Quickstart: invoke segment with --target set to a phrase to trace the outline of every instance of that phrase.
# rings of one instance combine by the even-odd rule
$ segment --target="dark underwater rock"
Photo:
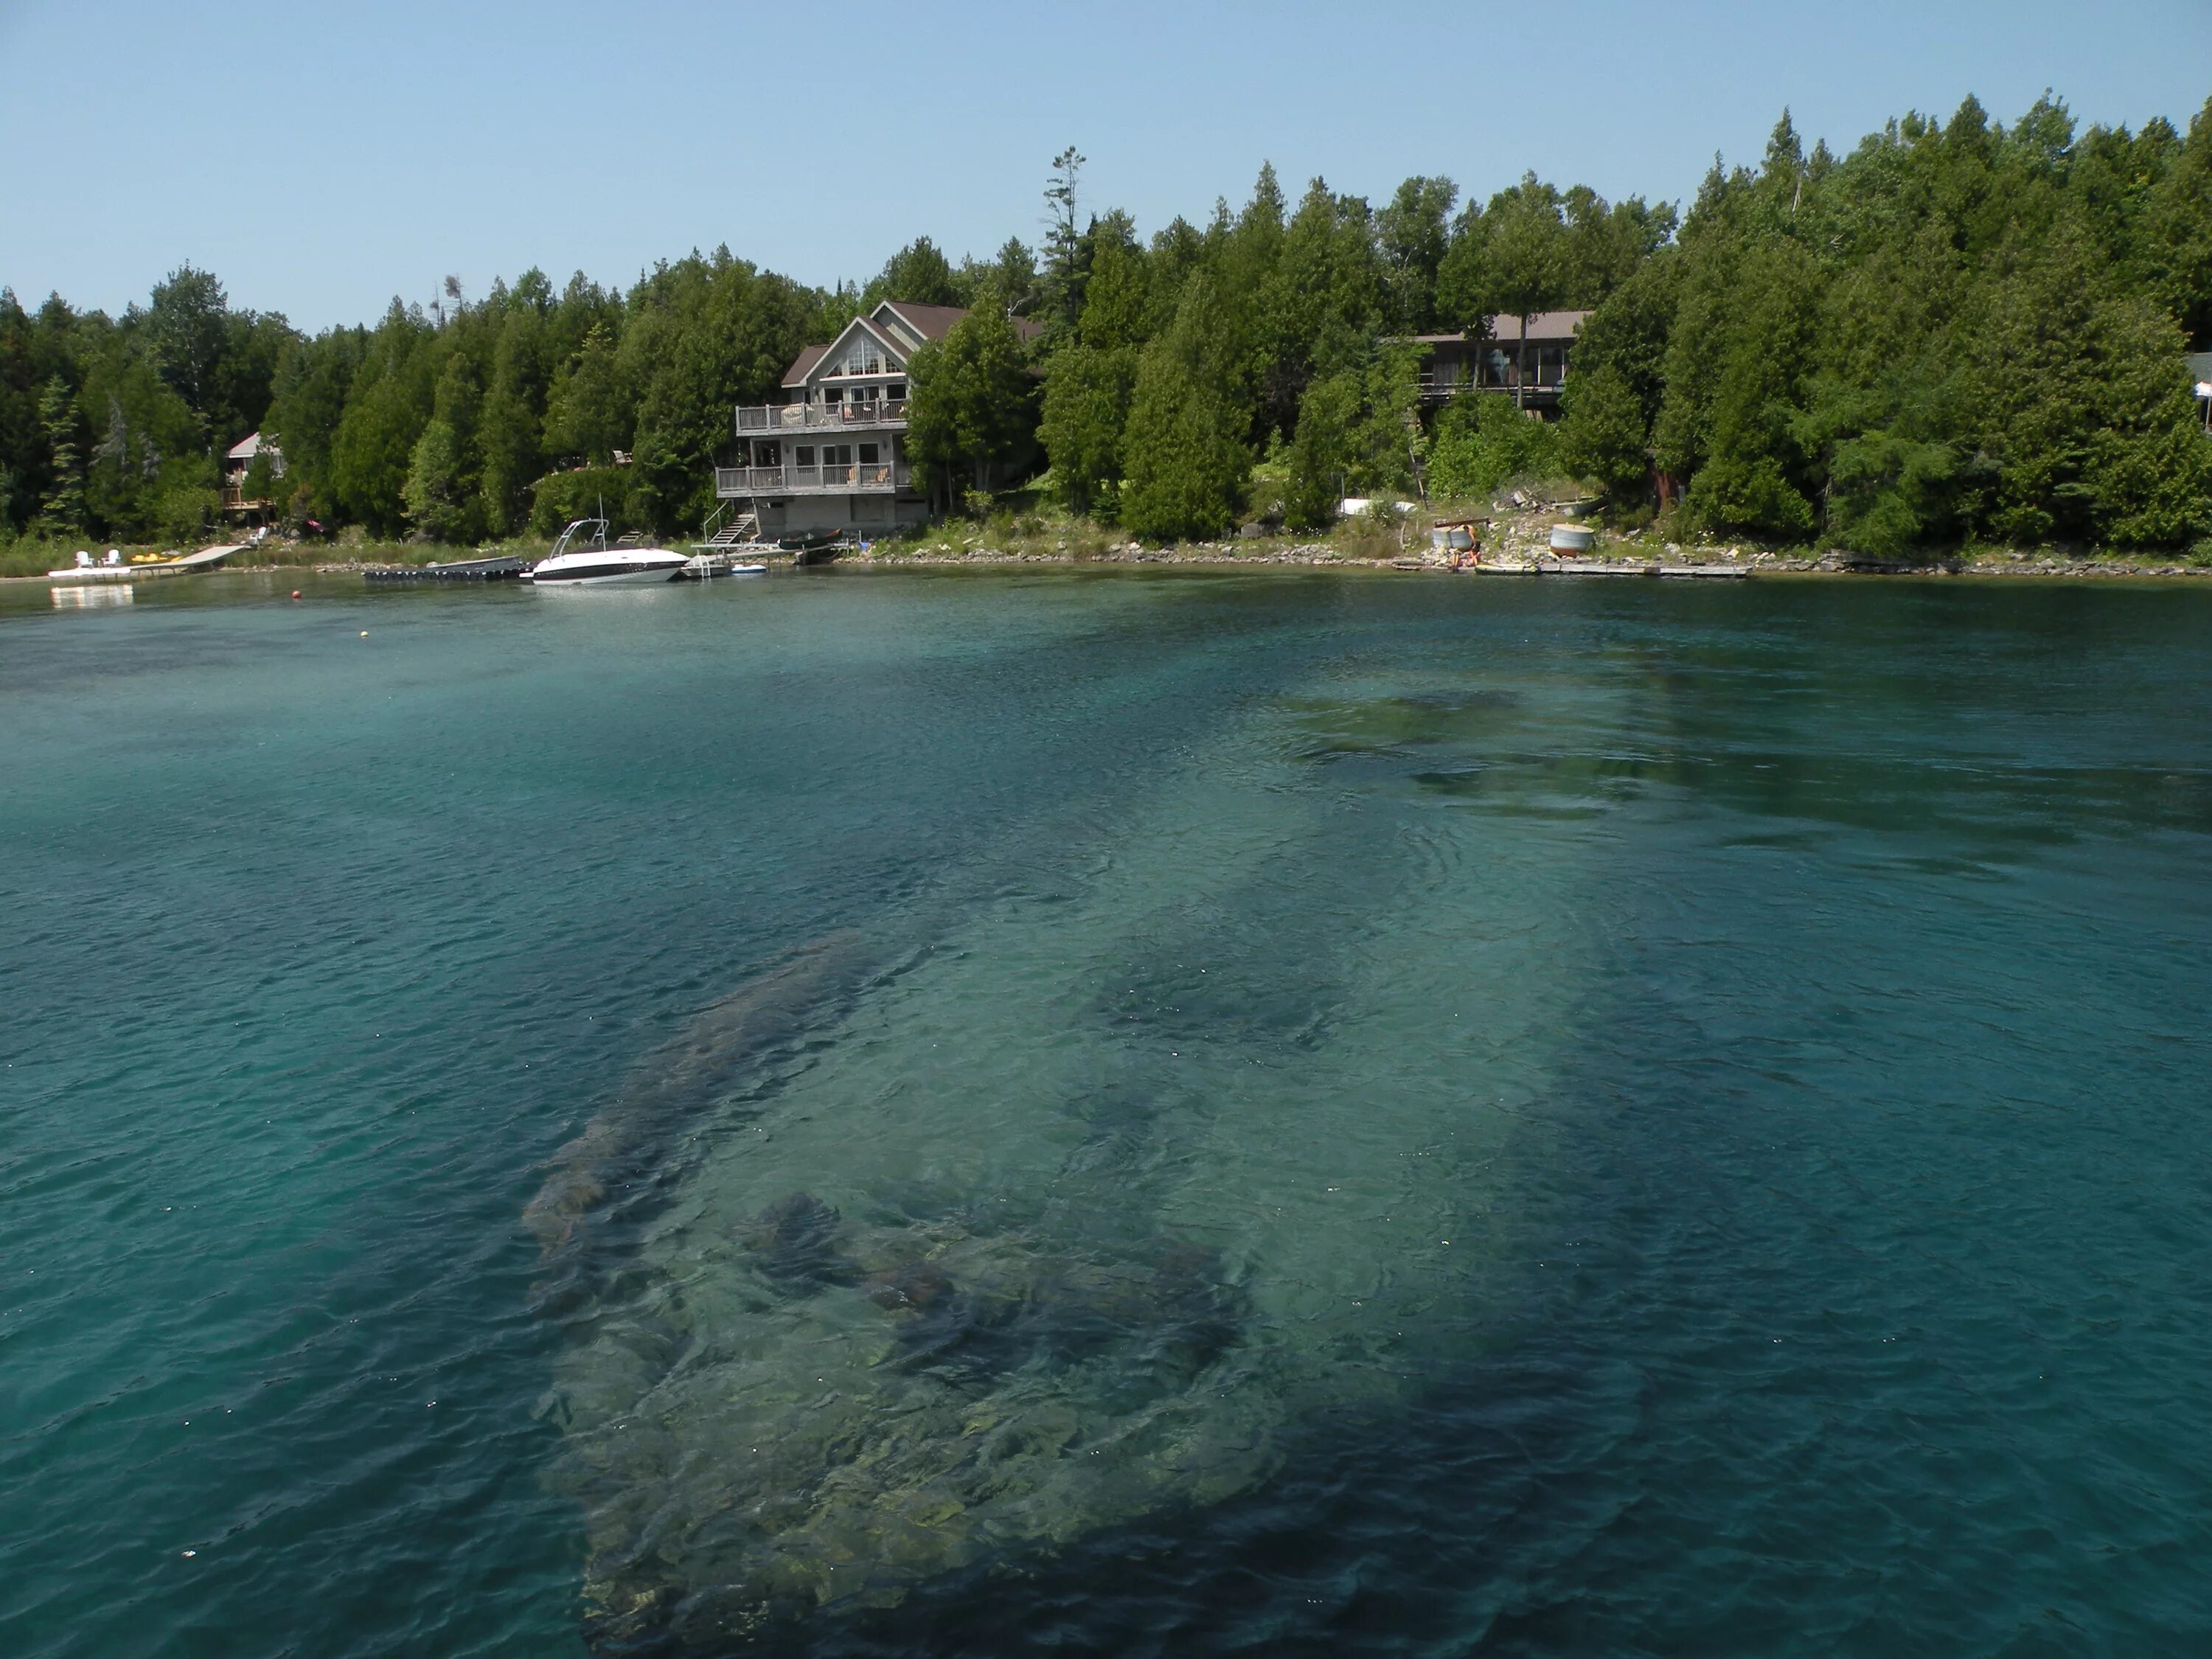
[[[744,1235],[763,1273],[787,1291],[814,1289],[851,1279],[854,1270],[836,1246],[842,1217],[835,1207],[805,1192],[794,1192],[769,1205]]]

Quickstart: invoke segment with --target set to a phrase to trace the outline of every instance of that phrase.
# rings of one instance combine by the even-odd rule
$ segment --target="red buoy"
[[[293,590],[291,593],[291,598],[295,600],[299,600],[301,597],[301,593],[300,590]]]

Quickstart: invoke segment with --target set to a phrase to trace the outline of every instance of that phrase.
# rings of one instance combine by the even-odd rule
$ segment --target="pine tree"
[[[1313,380],[1301,400],[1295,435],[1288,450],[1290,477],[1284,501],[1285,522],[1291,530],[1307,532],[1326,529],[1335,520],[1339,501],[1345,495],[1353,457],[1354,429],[1359,421],[1362,388],[1357,374],[1346,371]]]
[[[1458,186],[1447,178],[1415,176],[1402,181],[1389,204],[1376,213],[1375,225],[1377,246],[1386,275],[1387,326],[1396,334],[1411,335],[1432,331],[1438,327],[1437,295],[1438,272],[1450,245],[1449,215],[1458,196]]]
[[[626,447],[634,412],[615,343],[605,325],[595,323],[574,360],[556,372],[544,422],[544,445],[553,455],[580,455],[593,465],[607,465],[614,451]]]
[[[1063,499],[1073,511],[1089,514],[1108,501],[1121,476],[1122,439],[1137,373],[1139,349],[1129,345],[1100,349],[1084,344],[1064,349],[1053,360],[1047,375],[1040,434]]]
[[[1796,542],[1811,538],[1818,520],[1806,491],[1810,470],[1793,434],[1791,422],[1813,346],[1819,280],[1809,257],[1791,242],[1754,248],[1742,264],[1731,297],[1731,314],[1705,345],[1718,356],[1709,416],[1708,454],[1692,486],[1689,501],[1699,522],[1715,531],[1756,532]]]
[[[1224,339],[1229,336],[1220,291],[1210,273],[1201,270],[1187,285],[1171,330],[1144,349],[1123,444],[1122,523],[1134,534],[1168,541],[1223,534],[1235,525],[1252,459],[1243,438],[1250,425],[1249,408],[1239,399],[1233,366],[1224,360]]]
[[[463,540],[469,505],[465,490],[460,445],[453,428],[445,421],[434,419],[426,426],[410,453],[410,466],[403,492],[407,521],[416,538],[435,543],[455,543]]]
[[[85,526],[83,482],[79,460],[76,401],[67,385],[58,374],[48,381],[39,403],[39,421],[47,445],[51,483],[33,531],[51,539],[77,534]]]
[[[1561,392],[1560,463],[1574,474],[1598,483],[1615,513],[1632,513],[1644,505],[1650,493],[1651,465],[1644,404],[1626,375],[1616,367],[1602,363],[1575,373]]]
[[[997,483],[999,471],[1027,448],[1036,428],[1035,388],[1028,370],[1027,352],[1006,312],[1006,293],[995,282],[987,283],[976,306],[942,338],[921,349],[909,362],[908,453],[915,464],[929,471],[938,488],[947,495],[970,485],[988,491]]]
[[[544,400],[548,379],[541,352],[543,322],[539,311],[523,296],[509,303],[498,338],[492,382],[485,396],[479,435],[485,511],[489,526],[495,533],[508,533],[523,524],[528,512],[530,487],[546,470],[543,443]]]

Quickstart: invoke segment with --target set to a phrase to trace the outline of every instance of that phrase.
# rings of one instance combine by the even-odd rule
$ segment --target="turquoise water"
[[[839,1653],[2123,1654],[2212,1647],[2212,1331],[2200,1286],[2212,1189],[2203,990],[2212,965],[2212,599],[2183,587],[1819,582],[1701,586],[1100,573],[978,577],[838,574],[625,593],[392,592],[226,576],[65,612],[25,586],[0,607],[0,1649],[12,1654]]]

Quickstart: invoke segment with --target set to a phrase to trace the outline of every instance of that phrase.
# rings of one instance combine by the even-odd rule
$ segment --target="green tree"
[[[406,519],[413,533],[420,539],[435,543],[456,543],[464,539],[471,505],[466,495],[461,445],[452,426],[443,420],[434,419],[424,428],[411,453],[403,493]]]
[[[479,436],[485,516],[494,533],[510,533],[526,522],[532,483],[545,471],[544,403],[550,376],[544,348],[544,319],[539,306],[520,287],[505,307],[495,356],[493,379],[484,398]]]
[[[1759,533],[1793,541],[1808,539],[1819,521],[1809,495],[1818,489],[1812,465],[1797,441],[1794,422],[1812,359],[1820,280],[1809,256],[1793,242],[1754,246],[1738,270],[1730,319],[1705,345],[1718,359],[1709,415],[1707,453],[1687,498],[1698,522],[1715,531]]]
[[[1566,248],[1556,209],[1542,199],[1533,174],[1523,181],[1522,195],[1494,225],[1486,246],[1480,310],[1485,316],[1512,315],[1519,321],[1517,401],[1525,407],[1528,368],[1527,356],[1528,325],[1534,313],[1557,307],[1563,300],[1568,277]]]
[[[1530,173],[1516,186],[1496,195],[1478,217],[1465,221],[1440,273],[1440,301],[1449,316],[1473,337],[1496,336],[1493,319],[1510,316],[1518,320],[1516,402],[1526,404],[1528,326],[1534,315],[1564,303],[1571,277],[1569,243],[1559,192]]]
[[[2160,177],[2142,193],[2137,262],[2154,298],[2172,315],[2197,349],[2212,346],[2212,99],[2209,99],[2190,122],[2186,140],[2174,151]]]
[[[635,404],[614,340],[604,324],[594,324],[575,357],[555,373],[544,428],[545,448],[555,455],[580,455],[593,464],[608,464],[614,452],[626,447],[635,419]]]
[[[1148,256],[1127,229],[1126,218],[1117,215],[1101,222],[1094,243],[1079,332],[1083,345],[1105,352],[1139,345],[1149,337],[1152,278]]]
[[[264,434],[279,447],[287,459],[288,473],[309,495],[311,511],[328,520],[337,515],[337,500],[331,485],[332,450],[354,379],[366,352],[367,331],[356,328],[333,329],[311,341],[300,341],[288,349],[276,373],[274,400],[264,427]]]
[[[1072,144],[1054,157],[1044,195],[1047,212],[1043,282],[1045,308],[1053,324],[1068,330],[1074,329],[1083,307],[1083,244],[1078,230],[1079,178],[1085,160]]]
[[[965,483],[987,490],[994,487],[1000,471],[1018,459],[1032,444],[1036,428],[1036,400],[1025,349],[1006,310],[1005,291],[992,283],[979,297],[979,303],[940,340],[922,346],[910,360],[908,452],[914,463],[925,468],[947,500]]]
[[[1261,290],[1262,314],[1255,365],[1261,390],[1262,424],[1288,433],[1296,424],[1304,389],[1314,378],[1355,370],[1364,362],[1382,326],[1385,278],[1376,252],[1371,216],[1364,200],[1335,195],[1316,177],[1283,231],[1273,265]]]
[[[1516,480],[1535,481],[1557,477],[1561,471],[1560,428],[1531,417],[1496,392],[1465,392],[1455,398],[1439,414],[1427,464],[1431,496],[1448,500],[1482,500]]]
[[[1210,275],[1201,270],[1187,283],[1173,327],[1143,349],[1123,445],[1122,522],[1134,535],[1165,540],[1218,535],[1234,526],[1252,461],[1244,435],[1251,425],[1249,408],[1239,397],[1234,365],[1225,361],[1224,342],[1231,339],[1220,289]]]
[[[1403,180],[1389,204],[1374,216],[1376,240],[1384,272],[1386,326],[1397,334],[1432,332],[1438,328],[1437,289],[1439,272],[1450,245],[1449,216],[1458,196],[1458,186],[1447,178],[1414,176]]]
[[[960,306],[967,304],[973,293],[973,285],[965,282],[929,237],[919,237],[893,255],[854,308],[864,313],[885,299],[917,304]]]
[[[1644,403],[1625,374],[1608,363],[1575,373],[1562,389],[1559,459],[1570,472],[1599,484],[1615,514],[1633,512],[1644,505],[1650,492],[1651,463]]]
[[[1062,496],[1073,511],[1090,514],[1110,504],[1121,473],[1121,447],[1136,376],[1139,349],[1130,345],[1100,348],[1082,343],[1063,350],[1054,358],[1046,376],[1040,434]]]
[[[161,372],[197,415],[209,414],[210,395],[229,338],[227,295],[222,283],[211,272],[198,270],[186,262],[154,288],[145,324]]]
[[[365,359],[349,391],[344,411],[331,444],[329,487],[339,512],[381,536],[399,534],[405,526],[404,493],[415,444],[433,412],[434,388],[428,322],[394,300],[368,345]]]
[[[1289,481],[1284,501],[1285,522],[1294,531],[1323,530],[1334,522],[1340,501],[1346,493],[1354,452],[1354,433],[1361,416],[1362,388],[1357,374],[1343,372],[1312,380],[1302,399],[1295,434],[1288,450]]]
[[[85,526],[85,510],[75,398],[63,379],[58,374],[47,382],[39,404],[39,421],[48,446],[50,486],[33,527],[34,532],[52,539],[76,534]]]

